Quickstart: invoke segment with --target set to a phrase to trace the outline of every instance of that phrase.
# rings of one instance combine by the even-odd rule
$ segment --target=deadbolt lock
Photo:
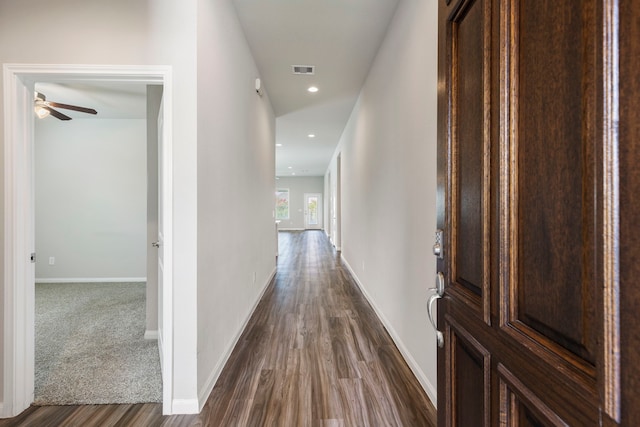
[[[433,246],[433,254],[440,259],[444,259],[444,252],[443,248],[444,234],[443,230],[439,229],[437,229],[435,235],[435,242]]]

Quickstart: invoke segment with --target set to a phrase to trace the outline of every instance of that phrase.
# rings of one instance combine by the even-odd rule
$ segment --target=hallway
[[[279,232],[279,257],[276,277],[267,289],[235,348],[201,414],[161,417],[161,404],[31,408],[8,424],[6,419],[0,426],[57,425],[233,426],[435,426],[435,410],[389,336],[337,255],[323,231]]]
[[[268,288],[205,407],[202,414],[205,425],[215,425],[214,420],[223,420],[221,425],[334,426],[365,426],[387,425],[422,426],[435,425],[435,413],[425,394],[369,305],[345,269],[322,230],[301,232],[280,232],[280,255],[275,283]]]

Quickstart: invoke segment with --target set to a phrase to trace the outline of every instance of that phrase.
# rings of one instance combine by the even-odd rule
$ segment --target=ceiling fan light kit
[[[50,115],[50,113],[47,109],[42,106],[37,104],[37,101],[35,107],[35,112],[38,117],[38,118],[42,119]]]
[[[89,114],[97,115],[97,111],[95,109],[60,103],[47,101],[45,95],[35,91],[34,110],[37,116],[42,119],[50,115],[64,121],[72,120],[72,118],[56,110],[52,107],[71,110]]]

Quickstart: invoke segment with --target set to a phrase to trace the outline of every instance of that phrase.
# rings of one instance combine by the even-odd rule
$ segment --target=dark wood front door
[[[638,368],[625,368],[625,363],[640,360],[634,354],[640,322],[622,308],[620,298],[637,298],[640,294],[621,279],[631,271],[631,254],[638,256],[637,230],[629,231],[633,237],[622,255],[620,235],[628,221],[620,215],[638,215],[637,208],[619,205],[638,185],[638,173],[620,168],[619,152],[637,156],[630,164],[639,166],[637,143],[619,136],[618,125],[638,118],[638,73],[626,94],[619,70],[629,66],[627,60],[639,65],[637,42],[626,42],[626,36],[638,35],[638,5],[625,5],[623,17],[616,0],[439,0],[438,227],[444,231],[443,258],[438,260],[438,271],[444,275],[445,292],[438,305],[438,324],[445,341],[439,352],[438,404],[439,426],[591,426],[638,425]],[[626,102],[636,110],[629,112],[618,109]]]

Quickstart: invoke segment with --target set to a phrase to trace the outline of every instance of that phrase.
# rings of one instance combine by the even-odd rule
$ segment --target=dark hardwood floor
[[[32,407],[14,419],[0,421],[0,426],[300,426],[324,427],[345,426],[435,426],[435,410],[381,323],[345,268],[322,231],[281,232],[277,275],[266,291],[242,335],[201,413],[197,415],[162,416],[160,404],[41,407]]]

